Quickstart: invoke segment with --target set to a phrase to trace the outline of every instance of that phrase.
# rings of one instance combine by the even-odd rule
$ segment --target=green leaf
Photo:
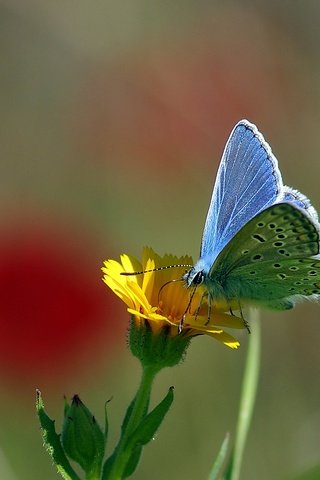
[[[173,387],[171,387],[163,400],[147,415],[143,419],[128,440],[125,450],[132,450],[124,471],[124,478],[130,477],[135,470],[139,462],[142,451],[142,447],[150,441],[151,441],[162,422],[173,401]]]
[[[41,392],[37,389],[36,407],[41,427],[44,445],[56,466],[59,474],[61,475],[64,480],[80,480],[80,478],[72,468],[65,454],[61,444],[60,437],[55,430],[54,421],[49,418],[44,409],[44,404],[42,399]]]
[[[231,477],[233,469],[233,451],[232,451],[229,462],[228,463],[223,474],[222,479],[223,480],[231,480]]]
[[[108,412],[107,405],[111,402],[112,398],[109,398],[105,403],[105,424],[104,428],[105,446],[106,447],[107,440],[108,436],[109,427]]]
[[[121,436],[126,431],[127,425],[130,419],[134,406],[136,401],[136,397],[134,397],[132,401],[130,403],[126,411],[121,427]]]
[[[66,397],[64,395],[64,418],[65,418],[70,406],[70,404],[68,402]]]
[[[102,480],[105,480],[109,478],[109,474],[113,466],[113,464],[117,457],[117,446],[114,451],[106,460],[103,466],[102,475]]]
[[[144,447],[141,445],[137,445],[133,450],[124,472],[124,478],[128,478],[129,477],[133,474],[137,467],[142,453],[142,448]]]
[[[121,429],[121,437],[113,453],[106,461],[104,465],[102,479],[105,480],[118,480],[123,478],[127,467],[129,465],[127,472],[136,467],[140,455],[139,450],[135,451],[136,447],[140,446],[144,443],[136,433],[139,431],[141,425],[144,425],[145,420],[148,416],[147,414],[149,403],[151,387],[155,376],[158,372],[158,368],[149,365],[143,368],[142,376],[139,388],[133,400],[129,406],[125,415]],[[172,391],[167,400],[172,396]]]
[[[131,448],[137,445],[144,445],[151,441],[162,422],[170,407],[173,401],[173,387],[170,387],[169,391],[163,400],[146,416],[142,420],[139,425],[130,437],[127,444],[131,446]]]
[[[131,402],[128,408],[127,409],[123,422],[121,426],[121,437],[124,432],[126,432],[128,423],[131,417],[132,412],[136,402],[136,396]],[[145,403],[144,409],[142,413],[142,417],[143,419],[146,415],[148,410],[149,404],[149,397]]]
[[[129,459],[124,470],[123,477],[121,478],[127,478],[134,472],[139,462],[142,451],[142,447],[152,439],[161,424],[173,401],[173,387],[171,387],[163,400],[147,415],[143,418],[139,425],[134,431],[129,438],[124,449],[124,455],[126,451],[129,455]],[[118,446],[106,461],[104,465],[102,479],[107,479],[115,461],[117,460],[118,450]],[[125,432],[135,402],[135,398],[129,406],[126,413],[122,426],[122,432]]]
[[[104,480],[107,479],[112,468],[114,463],[117,459],[119,451],[119,447],[121,440],[122,436],[125,434],[127,426],[129,421],[136,401],[136,397],[134,397],[134,398],[130,403],[126,411],[121,427],[121,436],[118,444],[111,455],[107,458],[104,464],[103,469],[102,479]],[[145,408],[144,416],[145,415],[148,407],[148,401]]]
[[[230,440],[229,434],[227,433],[223,441],[218,454],[215,461],[212,469],[209,475],[208,480],[216,480],[221,477],[223,465],[225,464],[226,458],[228,451]]]

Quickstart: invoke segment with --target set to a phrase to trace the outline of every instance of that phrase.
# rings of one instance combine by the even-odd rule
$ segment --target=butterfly
[[[241,120],[233,129],[226,144],[218,171],[203,232],[199,260],[182,276],[187,286],[196,289],[198,285],[202,285],[210,307],[216,301],[224,301],[228,305],[238,305],[240,312],[242,306],[250,305],[279,310],[291,309],[299,300],[307,298],[320,300],[320,260],[319,249],[320,227],[317,213],[306,196],[283,184],[277,160],[257,127],[246,120]]]

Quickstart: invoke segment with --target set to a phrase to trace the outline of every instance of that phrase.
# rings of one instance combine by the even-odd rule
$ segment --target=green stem
[[[261,332],[259,311],[255,310],[250,312],[250,324],[253,330],[249,338],[247,355],[244,375],[243,380],[241,396],[236,435],[232,461],[232,467],[231,480],[239,480],[240,476],[240,472],[246,441],[250,425],[255,401],[259,375],[260,363],[261,341]]]
[[[128,461],[130,458],[131,452],[126,449],[128,439],[135,429],[137,428],[141,421],[147,413],[152,385],[155,377],[159,370],[157,367],[152,366],[148,366],[143,368],[142,376],[139,388],[135,397],[133,408],[125,428],[123,432],[119,443],[116,449],[116,458],[113,463],[112,467],[107,477],[108,480],[121,480]]]

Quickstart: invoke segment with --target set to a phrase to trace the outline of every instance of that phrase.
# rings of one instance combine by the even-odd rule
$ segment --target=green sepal
[[[60,437],[55,430],[55,423],[46,413],[44,409],[44,404],[42,398],[41,393],[38,389],[36,392],[36,408],[41,427],[42,434],[45,447],[52,459],[59,473],[64,480],[80,480],[80,478],[72,468],[65,454],[61,444]]]
[[[82,402],[79,397],[75,395],[69,408],[66,412],[64,422],[62,434],[62,444],[65,451],[68,456],[82,467],[86,474],[87,478],[96,478],[100,476],[102,461],[104,456],[105,446],[105,436],[95,418],[86,406]]]
[[[147,415],[142,420],[139,425],[128,439],[127,448],[132,451],[124,472],[124,478],[129,477],[135,470],[139,462],[142,451],[142,447],[152,440],[161,424],[171,405],[174,397],[173,392],[173,387],[170,387],[169,391],[162,401]]]
[[[171,327],[167,326],[163,327],[155,333],[147,321],[137,324],[132,317],[129,329],[129,344],[132,354],[139,359],[144,368],[149,367],[156,368],[159,372],[162,368],[175,366],[181,362],[184,356],[192,338],[184,335],[172,335]]]
[[[223,470],[223,468],[226,464],[226,460],[230,441],[230,437],[228,433],[227,433],[221,445],[220,449],[216,458],[213,466],[209,475],[208,480],[217,480],[222,478]]]

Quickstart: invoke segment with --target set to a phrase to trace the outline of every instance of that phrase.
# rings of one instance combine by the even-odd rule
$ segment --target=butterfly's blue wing
[[[319,223],[319,218],[317,213],[315,209],[311,204],[310,200],[306,196],[300,192],[288,186],[284,186],[283,193],[281,201],[284,202],[290,203],[299,208],[305,210],[308,214],[315,222]]]
[[[208,272],[212,266],[217,256],[225,246],[245,224],[261,211],[283,199],[284,194],[284,188],[277,160],[272,153],[271,148],[254,125],[243,119],[233,129],[225,147],[215,183],[203,234],[198,269]]]
[[[184,276],[187,286],[204,284],[209,305],[216,300],[222,299],[231,305],[236,300],[239,305],[258,304],[270,308],[282,309],[292,308],[298,299],[307,297],[320,300],[320,225],[317,213],[307,197],[296,190],[283,184],[277,161],[268,145],[255,126],[243,119],[234,128],[225,147],[213,192],[204,230],[199,261]]]

